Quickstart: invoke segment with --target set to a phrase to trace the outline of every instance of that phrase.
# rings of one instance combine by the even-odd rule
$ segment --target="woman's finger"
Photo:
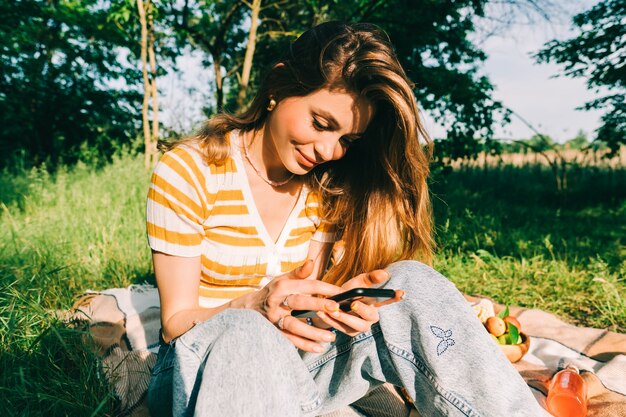
[[[291,294],[286,296],[282,303],[279,305],[290,310],[307,310],[333,312],[339,310],[339,304],[335,301],[323,298],[300,294]]]
[[[385,270],[379,269],[366,273],[360,274],[344,283],[342,287],[344,291],[355,288],[360,288],[364,287],[368,288],[374,286],[379,285],[387,281],[390,277],[389,273]]]
[[[331,318],[359,332],[364,332],[370,330],[371,326],[373,323],[365,320],[359,316],[348,313],[341,311],[333,313],[330,313]]]
[[[308,325],[305,321],[298,319],[292,316],[286,316],[283,322],[283,330],[295,335],[312,341],[327,342],[331,342],[335,340],[335,335],[331,331],[318,328],[317,327]]]
[[[323,321],[325,325],[326,325],[351,337],[358,335],[360,332],[357,330],[353,329],[346,325],[332,318],[327,314],[323,312],[318,312],[317,314],[319,319]]]
[[[299,336],[283,330],[282,332],[284,336],[288,338],[296,348],[300,349],[304,351],[315,353],[321,353],[325,351],[324,346],[319,343],[303,338]]]
[[[269,296],[272,296],[280,300],[279,303],[283,301],[285,297],[291,294],[298,294],[319,295],[327,297],[338,294],[344,291],[341,287],[325,282],[317,280],[283,279],[270,283]]]
[[[318,312],[317,315],[326,323],[332,327],[352,336],[356,332],[357,334],[363,332],[368,331],[373,323],[365,320],[360,317],[340,311],[338,312],[330,313]]]
[[[263,313],[271,322],[275,322],[291,310],[296,309],[308,309],[316,311],[324,311],[338,309],[338,304],[334,301],[323,298],[309,296],[314,294],[316,295],[331,296],[342,292],[342,288],[325,282],[314,280],[281,280],[268,284],[263,290],[262,299],[262,309]]]
[[[373,306],[378,307],[379,307],[397,302],[403,300],[406,294],[407,293],[403,290],[396,290],[393,298],[392,298],[373,304]]]
[[[359,301],[354,301],[351,305],[351,311],[362,319],[371,323],[374,323],[379,321],[378,309],[375,307],[364,303]]]
[[[296,348],[309,352],[318,353],[325,351],[325,347],[318,342],[330,342],[334,341],[336,337],[334,333],[330,331],[317,328],[309,325],[304,321],[288,315],[282,319],[282,326],[280,329],[283,334],[293,343]]]

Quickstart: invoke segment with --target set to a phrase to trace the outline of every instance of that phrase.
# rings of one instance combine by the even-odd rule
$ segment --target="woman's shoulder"
[[[165,165],[177,171],[189,171],[196,174],[196,176],[210,176],[223,174],[227,172],[236,170],[232,151],[228,152],[225,157],[218,160],[212,157],[212,152],[207,149],[207,145],[198,140],[186,140],[175,145],[164,153],[161,157],[158,165]]]
[[[174,159],[178,159],[188,164],[192,164],[200,166],[205,165],[209,165],[203,156],[202,147],[199,141],[191,141],[185,140],[173,146],[162,155],[161,160]]]

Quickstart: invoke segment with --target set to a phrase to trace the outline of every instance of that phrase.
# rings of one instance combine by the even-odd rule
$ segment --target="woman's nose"
[[[328,161],[340,158],[342,151],[340,143],[340,137],[334,135],[330,137],[326,137],[322,139],[317,141],[314,147],[316,153],[320,156],[323,161]]]

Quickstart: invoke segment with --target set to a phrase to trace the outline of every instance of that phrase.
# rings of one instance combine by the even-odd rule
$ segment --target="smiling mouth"
[[[302,158],[306,165],[313,167],[319,164],[318,162],[309,158],[304,154],[300,151],[298,149],[298,152]]]

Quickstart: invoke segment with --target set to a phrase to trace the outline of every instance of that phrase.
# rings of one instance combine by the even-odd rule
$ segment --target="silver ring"
[[[278,320],[276,324],[277,326],[280,330],[284,330],[284,321],[286,316],[283,316]]]
[[[288,297],[292,294],[288,294],[284,299],[281,304],[281,306],[285,307],[287,309],[291,310],[291,307],[289,306]]]

